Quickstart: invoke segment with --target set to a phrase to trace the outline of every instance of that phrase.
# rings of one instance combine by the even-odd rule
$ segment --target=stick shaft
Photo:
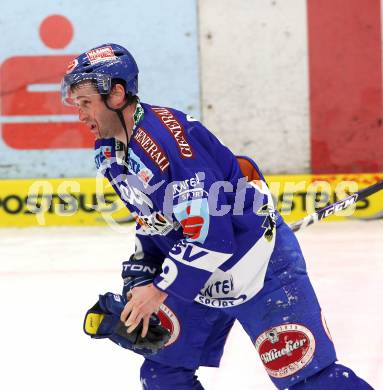
[[[294,223],[290,224],[290,227],[294,232],[299,230],[304,227],[308,226],[321,220],[339,211],[345,210],[354,204],[359,200],[365,199],[367,197],[383,189],[383,181],[380,181],[353,194],[346,198],[333,203],[317,211]]]

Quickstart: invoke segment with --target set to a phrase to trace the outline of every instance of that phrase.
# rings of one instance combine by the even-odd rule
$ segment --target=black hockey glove
[[[133,254],[129,260],[122,263],[122,271],[121,275],[124,281],[123,292],[124,298],[128,292],[135,287],[147,285],[151,283],[156,275],[161,272],[161,268],[158,264],[153,261],[149,260],[136,260]]]
[[[93,338],[108,338],[115,343],[122,347],[133,351],[144,356],[148,356],[156,353],[163,348],[170,338],[170,333],[161,323],[157,315],[153,313],[150,319],[148,333],[144,338],[141,337],[142,325],[142,321],[131,333],[127,333],[127,328],[124,323],[120,320],[120,315],[126,303],[122,296],[108,292],[108,293],[99,296],[99,300],[92,308],[87,311],[84,321],[84,332]]]

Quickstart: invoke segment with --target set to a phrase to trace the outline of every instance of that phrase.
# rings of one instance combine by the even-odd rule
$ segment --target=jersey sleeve
[[[134,258],[137,260],[143,260],[152,262],[160,264],[163,262],[165,256],[158,247],[153,240],[150,235],[146,234],[143,230],[139,223],[136,224],[135,241],[135,247]]]

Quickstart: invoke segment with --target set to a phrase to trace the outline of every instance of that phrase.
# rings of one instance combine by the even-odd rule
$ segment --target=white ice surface
[[[140,357],[105,340],[92,340],[82,333],[82,322],[85,311],[96,301],[98,293],[109,291],[121,292],[120,261],[128,258],[133,248],[133,228],[129,225],[122,234],[107,228],[48,228],[0,230],[0,296],[1,310],[0,333],[0,388],[10,390],[38,389],[42,390],[97,389],[140,389],[139,376]],[[323,309],[335,343],[340,361],[353,369],[376,389],[383,389],[383,334],[382,330],[383,310],[383,221],[370,222],[322,223],[307,229],[298,234],[305,255],[310,275]],[[255,349],[240,326],[235,326],[229,337],[220,369],[202,368],[197,374],[207,390],[258,390],[274,388],[263,369]]]

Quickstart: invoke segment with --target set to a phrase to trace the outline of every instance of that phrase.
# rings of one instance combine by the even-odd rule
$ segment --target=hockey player
[[[142,337],[146,336],[150,323],[151,314],[158,311],[167,314],[167,321],[172,321],[172,335],[166,347],[157,353],[146,358],[141,370],[143,389],[203,389],[194,373],[200,365],[218,366],[227,334],[236,318],[240,322],[259,354],[266,370],[276,387],[280,389],[372,389],[349,368],[336,363],[334,347],[321,315],[321,310],[307,274],[304,259],[295,236],[274,208],[272,198],[262,174],[256,165],[248,158],[238,158],[197,120],[177,110],[143,103],[137,98],[138,70],[135,60],[125,48],[115,44],[104,44],[81,54],[70,65],[62,83],[63,102],[78,107],[79,117],[96,137],[96,163],[137,221],[135,254],[123,263],[124,297],[129,299],[120,313],[129,333],[142,326]]]

